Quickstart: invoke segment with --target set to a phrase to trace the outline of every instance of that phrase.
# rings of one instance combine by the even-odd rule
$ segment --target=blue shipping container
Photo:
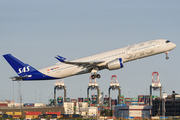
[[[130,105],[138,105],[138,103],[133,103]]]
[[[117,104],[117,106],[126,106],[126,104]]]
[[[26,103],[23,105],[28,106],[28,105],[32,106],[35,104],[33,103]]]

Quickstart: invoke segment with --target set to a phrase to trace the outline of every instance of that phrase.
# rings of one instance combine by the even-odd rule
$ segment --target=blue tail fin
[[[25,63],[21,61],[12,55],[10,54],[7,54],[3,55],[3,56],[11,66],[16,72],[19,76],[23,76],[28,75],[32,72],[37,70],[36,69]]]

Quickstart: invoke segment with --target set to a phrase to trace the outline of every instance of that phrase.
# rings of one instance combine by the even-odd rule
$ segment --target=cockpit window
[[[166,43],[169,43],[171,41],[167,40]]]

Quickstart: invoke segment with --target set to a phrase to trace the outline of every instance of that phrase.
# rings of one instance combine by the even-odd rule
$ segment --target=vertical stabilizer
[[[21,61],[12,55],[10,54],[7,54],[3,55],[3,56],[11,66],[16,72],[19,76],[29,75],[31,72],[36,71],[36,69],[29,65]]]

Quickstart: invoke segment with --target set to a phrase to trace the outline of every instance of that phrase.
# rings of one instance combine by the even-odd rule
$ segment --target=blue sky
[[[71,60],[106,51],[136,43],[161,38],[170,40],[178,46],[175,49],[169,53],[170,60],[165,60],[165,54],[162,54],[123,64],[125,67],[121,69],[113,71],[104,70],[99,72],[102,76],[100,80],[96,80],[105,94],[108,94],[108,89],[112,75],[117,75],[120,84],[122,89],[122,93],[127,97],[138,97],[136,95],[149,94],[149,87],[151,83],[151,75],[153,71],[158,71],[160,75],[160,81],[163,86],[163,92],[170,94],[173,90],[180,94],[179,86],[180,82],[179,81],[180,59],[179,54],[180,22],[180,6],[179,8],[180,1],[176,0],[172,1],[168,0],[151,1],[135,0],[112,0],[114,1],[106,0],[75,0],[77,1],[71,0],[66,1],[60,0],[56,0],[52,1],[48,0],[29,1],[17,0],[16,1],[10,0],[8,1],[0,1],[0,64],[1,68],[0,71],[1,75],[0,84],[0,100],[5,99],[12,99],[14,98],[17,103],[19,101],[18,92],[18,83],[7,79],[11,76],[17,75],[15,72],[1,55],[11,53],[23,61],[38,69],[54,64],[58,62],[54,57],[57,55],[63,56]],[[53,97],[53,91],[55,80],[50,81],[39,81],[21,82],[21,90],[23,98],[23,102],[42,102],[47,103],[49,98]],[[67,87],[67,96],[73,99],[79,97],[86,97],[90,74],[81,75],[63,79]],[[116,98],[118,91],[112,91],[112,98]],[[63,96],[63,91],[57,91],[57,96]],[[159,95],[159,91],[156,91],[152,94]],[[90,91],[90,94],[95,94],[97,91]],[[14,93],[13,90],[13,83],[14,85]]]

